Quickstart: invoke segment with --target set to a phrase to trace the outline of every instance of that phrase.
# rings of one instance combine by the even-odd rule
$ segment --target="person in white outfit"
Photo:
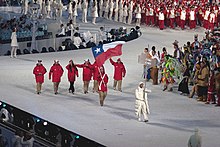
[[[140,26],[141,20],[141,9],[140,4],[137,4],[135,12],[136,14],[136,26]]]
[[[18,29],[14,28],[11,36],[11,58],[14,58],[12,57],[16,58],[17,56],[16,57],[17,53],[18,45],[16,32],[17,30]]]
[[[138,121],[139,121],[143,120],[141,119],[141,115],[143,115],[144,119],[144,122],[148,122],[148,118],[147,114],[150,114],[149,106],[148,104],[148,100],[147,93],[151,92],[151,90],[145,88],[144,83],[142,82],[140,82],[138,87],[135,91],[136,100],[135,103],[135,112],[138,117]]]
[[[122,22],[123,20],[123,4],[122,0],[119,0],[119,22]]]
[[[92,10],[92,24],[96,24],[96,18],[98,17],[98,13],[97,2],[95,1],[93,1],[92,7],[91,12]]]
[[[86,0],[82,0],[82,5],[81,3],[82,11],[82,22],[87,23],[87,13],[88,5],[88,1]]]
[[[103,15],[103,0],[99,0],[99,16],[102,17]]]
[[[75,2],[74,0],[72,4],[73,10],[73,23],[75,26],[76,22],[76,17],[78,16],[78,12],[77,11],[78,7],[77,0]]]
[[[47,5],[47,18],[51,18],[51,2],[52,1],[48,0]]]
[[[128,9],[126,2],[124,3],[123,12],[123,23],[127,24],[125,23],[127,23]]]
[[[60,18],[62,17],[63,4],[61,0],[59,0],[57,6],[57,17]]]
[[[68,19],[71,20],[73,16],[73,5],[72,7],[73,3],[71,0],[68,5]]]
[[[44,20],[47,16],[47,9],[45,0],[43,0],[42,3],[42,12],[41,10],[42,17]]]
[[[105,10],[104,15],[105,20],[106,19],[110,18],[108,17],[109,11],[109,0],[105,0],[104,5],[104,12]]]
[[[128,9],[128,24],[131,24],[132,20],[133,6],[134,4],[132,0],[129,2]]]
[[[109,20],[112,20],[113,12],[114,8],[114,4],[113,0],[110,0],[109,5]]]
[[[118,6],[119,8],[118,4],[118,0],[116,0],[114,3],[114,21],[118,21],[118,8],[119,10]]]

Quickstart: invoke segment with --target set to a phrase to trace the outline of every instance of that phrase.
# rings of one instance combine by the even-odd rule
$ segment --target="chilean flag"
[[[92,47],[92,52],[96,61],[96,62],[98,65],[99,66],[103,65],[105,61],[114,56],[120,56],[122,53],[122,45],[126,42],[124,41],[116,41],[114,42],[113,42],[105,44],[99,45],[95,47]]]

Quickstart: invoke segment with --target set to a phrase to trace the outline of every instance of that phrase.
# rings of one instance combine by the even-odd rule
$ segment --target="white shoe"
[[[138,121],[141,122],[141,118],[138,118]]]

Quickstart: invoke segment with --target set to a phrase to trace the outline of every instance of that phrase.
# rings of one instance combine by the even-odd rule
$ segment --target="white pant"
[[[17,53],[17,48],[19,47],[15,46],[12,46],[11,53],[11,57],[16,57]]]
[[[147,111],[147,107],[145,102],[144,101],[136,100],[136,110],[135,108],[136,112],[136,116],[137,114],[138,118],[141,118],[141,114],[143,114],[144,120],[148,120]]]

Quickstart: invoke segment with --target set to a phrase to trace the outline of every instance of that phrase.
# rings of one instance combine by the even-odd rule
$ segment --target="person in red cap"
[[[88,92],[89,84],[92,77],[92,66],[89,60],[87,60],[83,63],[85,64],[76,64],[77,67],[82,68],[83,68],[83,76],[82,76],[84,84],[83,89],[84,87],[84,94],[87,94]]]
[[[36,90],[37,94],[40,94],[41,93],[42,85],[44,82],[44,75],[47,71],[45,67],[43,66],[42,61],[43,60],[38,60],[37,64],[36,65],[33,70],[33,73],[35,76],[37,86],[36,84]]]
[[[117,59],[117,62],[114,62],[110,57],[110,62],[114,67],[114,82],[113,87],[115,91],[116,89],[117,83],[118,85],[118,89],[121,93],[122,91],[122,87],[121,89],[122,83],[122,78],[125,77],[126,71],[124,64],[122,63],[120,58]]]
[[[104,68],[103,66],[99,68],[99,76],[97,78],[98,84],[98,88],[100,101],[100,105],[102,106],[104,105],[104,101],[107,95],[107,90],[108,76],[105,72]]]
[[[58,94],[58,90],[59,84],[61,80],[61,78],[63,74],[63,69],[61,65],[60,65],[58,60],[54,60],[54,63],[50,69],[49,75],[49,79],[50,81],[52,75],[52,81],[54,85],[54,92],[56,96]]]
[[[68,66],[67,64],[66,68],[68,71],[68,80],[70,83],[69,91],[71,94],[71,91],[73,95],[75,91],[74,85],[75,79],[76,81],[76,75],[78,78],[78,70],[74,63],[73,64],[73,60],[70,60]]]

